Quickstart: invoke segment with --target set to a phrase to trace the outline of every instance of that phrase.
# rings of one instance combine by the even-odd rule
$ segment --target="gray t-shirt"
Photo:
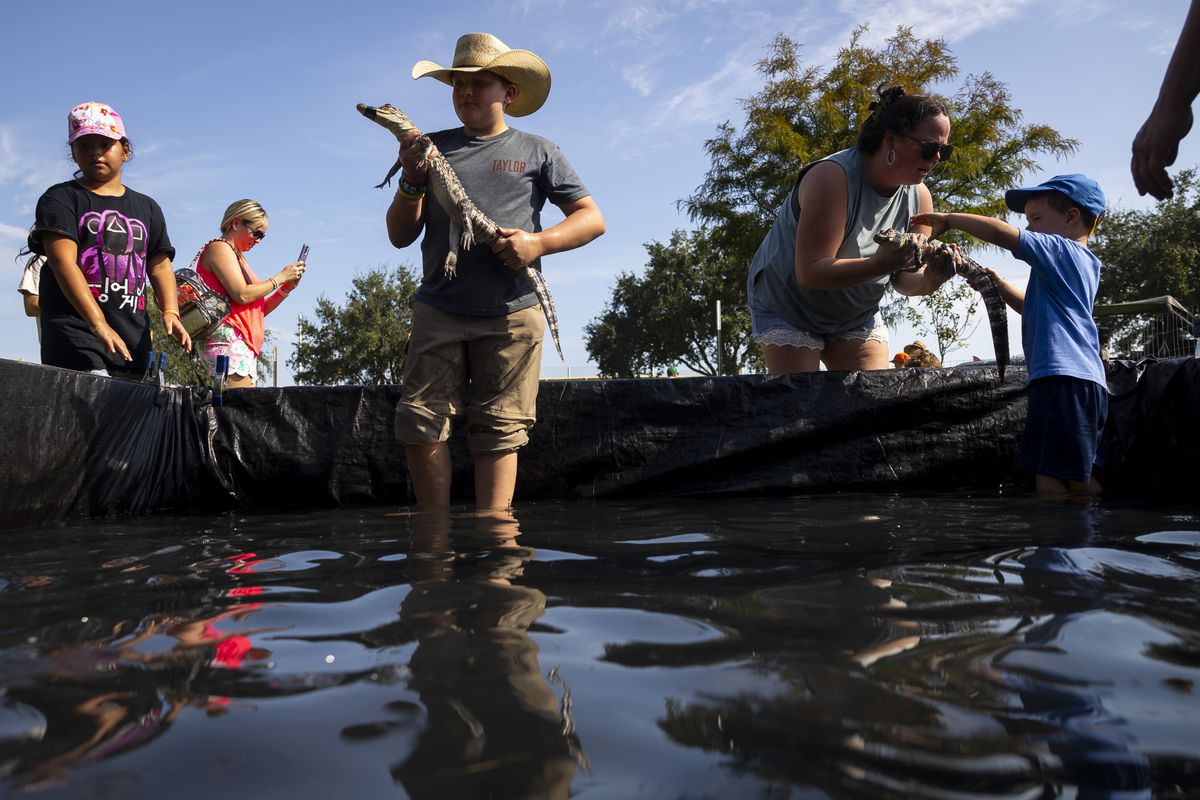
[[[480,210],[502,227],[541,232],[541,211],[547,200],[557,205],[576,201],[591,195],[556,145],[544,138],[511,128],[496,136],[481,138],[466,136],[461,128],[430,133],[431,140],[455,170],[467,192]],[[506,267],[491,251],[490,247],[482,244],[458,251],[457,276],[451,280],[444,273],[444,260],[449,251],[449,218],[432,196],[427,196],[424,208],[423,280],[415,297],[445,312],[479,316],[502,316],[536,305],[537,299],[523,272]],[[540,270],[540,259],[531,266]]]
[[[797,219],[792,202],[793,190],[777,212],[775,221],[752,261],[748,275],[747,290],[750,299],[795,327],[808,332],[825,335],[836,334],[864,327],[873,320],[889,281],[887,275],[839,290],[823,290],[800,288],[795,277]],[[863,153],[852,147],[822,159],[838,164],[846,174],[848,193],[847,222],[843,241],[836,255],[840,258],[864,258],[874,254],[878,248],[873,234],[890,227],[906,231],[911,216],[918,212],[919,196],[917,185],[901,186],[890,198],[878,195],[866,180]]]

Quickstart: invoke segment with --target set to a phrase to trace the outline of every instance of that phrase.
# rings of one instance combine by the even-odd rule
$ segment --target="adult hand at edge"
[[[1182,107],[1161,109],[1156,107],[1135,136],[1132,147],[1131,169],[1135,184],[1140,195],[1149,194],[1158,200],[1170,198],[1173,194],[1173,184],[1165,168],[1175,163],[1178,153],[1179,143],[1192,128],[1193,116],[1190,107]]]

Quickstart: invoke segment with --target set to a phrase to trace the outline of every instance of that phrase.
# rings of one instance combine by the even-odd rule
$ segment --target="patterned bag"
[[[180,320],[193,341],[207,338],[221,323],[231,310],[229,301],[225,296],[214,290],[204,281],[194,269],[206,248],[213,243],[223,240],[219,236],[203,244],[189,266],[176,270],[175,275],[177,285]]]

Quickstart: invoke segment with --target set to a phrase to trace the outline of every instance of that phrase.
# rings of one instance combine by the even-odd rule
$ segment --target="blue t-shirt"
[[[1093,381],[1106,388],[1107,382],[1100,352],[1099,335],[1092,314],[1099,283],[1101,261],[1085,246],[1062,236],[1021,230],[1014,255],[1032,267],[1022,314],[1022,339],[1030,381],[1049,376],[1068,376]]]

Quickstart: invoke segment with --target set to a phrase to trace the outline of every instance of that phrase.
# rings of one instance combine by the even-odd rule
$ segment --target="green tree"
[[[354,277],[344,304],[340,306],[322,296],[318,299],[313,323],[301,316],[298,323],[298,335],[294,353],[288,361],[297,384],[357,384],[370,385],[399,383],[411,331],[411,300],[418,286],[418,280],[409,268],[400,266],[392,270],[382,267]]]
[[[170,383],[182,386],[202,386],[211,383],[205,366],[202,362],[203,354],[194,342],[192,352],[185,351],[172,339],[166,333],[162,321],[161,312],[155,300],[153,292],[148,291],[146,295],[148,317],[151,329],[151,348],[157,352],[166,352],[168,356],[165,379]]]
[[[759,353],[749,340],[748,312],[744,300],[744,274],[715,246],[704,229],[691,232],[675,231],[668,244],[652,242],[646,246],[650,261],[641,277],[628,273],[620,274],[612,298],[602,314],[585,326],[586,348],[603,376],[628,377],[664,371],[670,365],[681,364],[702,375],[735,374],[748,366],[758,366]],[[716,302],[722,302],[721,355],[717,355]]]
[[[726,267],[742,275],[804,164],[855,144],[861,123],[881,85],[903,85],[909,92],[928,93],[959,75],[956,60],[943,40],[921,40],[903,26],[878,49],[862,44],[865,26],[856,30],[828,69],[801,63],[801,47],[786,35],[777,36],[758,68],[766,83],[761,92],[742,102],[747,120],[740,130],[727,121],[705,145],[711,163],[703,184],[681,204],[693,220],[708,228],[712,243],[726,255]],[[966,76],[951,99],[953,155],[926,180],[937,208],[996,216],[1004,215],[1003,190],[1020,184],[1042,156],[1061,158],[1075,151],[1079,144],[1046,125],[1025,125],[1005,85],[988,73]],[[941,314],[952,322],[944,331],[970,330],[970,307],[947,301],[947,294],[956,291],[952,286],[920,302],[926,315]],[[907,299],[895,298],[885,308],[890,326],[906,313]],[[978,244],[949,234],[946,238],[968,249]]]
[[[936,343],[936,349],[939,360],[945,365],[948,355],[956,350],[962,349],[967,339],[975,333],[980,321],[975,315],[981,301],[981,296],[965,282],[954,281],[944,285],[936,292],[919,298],[920,309],[907,304],[899,304],[897,313],[922,335],[932,337]]]
[[[1174,196],[1144,211],[1114,209],[1102,218],[1089,245],[1104,264],[1097,299],[1098,303],[1119,303],[1171,295],[1193,314],[1200,313],[1200,177],[1196,166],[1179,172]],[[1145,331],[1145,319],[1110,317],[1104,321],[1112,329],[1114,353],[1145,352],[1147,343],[1141,339]]]

